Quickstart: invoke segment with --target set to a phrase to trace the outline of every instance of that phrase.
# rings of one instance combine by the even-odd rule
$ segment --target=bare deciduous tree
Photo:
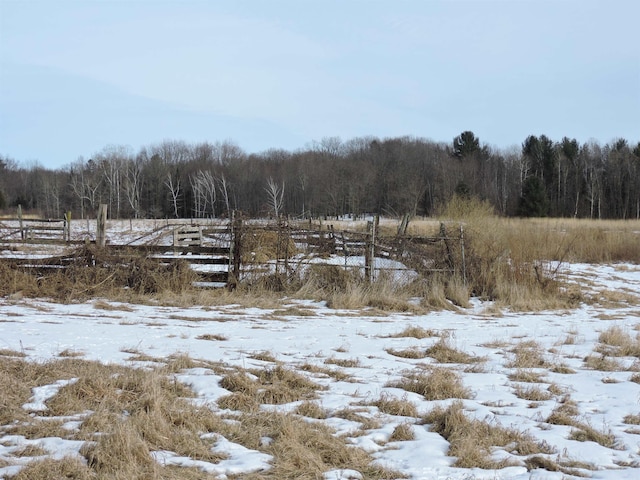
[[[276,183],[271,176],[267,181],[267,186],[265,189],[267,193],[268,199],[268,204],[270,209],[273,213],[275,218],[279,218],[280,214],[282,213],[282,209],[284,201],[284,196],[285,186],[283,181],[281,185],[276,184]]]
[[[180,178],[176,175],[175,180],[171,173],[168,173],[165,181],[165,185],[169,190],[171,198],[173,210],[175,218],[179,218],[178,207],[178,201],[180,196],[181,188]]]

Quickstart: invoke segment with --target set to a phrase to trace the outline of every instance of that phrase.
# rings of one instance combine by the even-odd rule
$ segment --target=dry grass
[[[62,479],[85,480],[94,480],[96,476],[92,469],[83,463],[80,459],[71,457],[66,457],[59,460],[51,459],[46,459],[29,463],[14,476],[8,477],[12,480],[41,480]]]
[[[33,364],[20,359],[7,358],[0,362],[0,387],[4,393],[1,397],[0,420],[7,433],[34,439],[52,436],[89,441],[80,451],[87,464],[76,458],[34,460],[17,475],[10,478],[39,480],[61,478],[108,480],[164,478],[178,480],[207,479],[218,477],[193,468],[163,466],[155,461],[150,453],[159,450],[168,450],[195,460],[218,463],[225,455],[213,452],[211,447],[219,434],[248,448],[273,455],[272,468],[264,473],[244,474],[242,478],[265,479],[319,478],[330,469],[354,468],[370,479],[395,479],[403,476],[374,464],[368,454],[338,437],[326,425],[307,422],[297,417],[326,418],[327,414],[317,402],[303,401],[294,414],[261,411],[255,397],[263,401],[276,403],[307,396],[319,387],[298,374],[280,367],[247,373],[241,371],[227,376],[223,382],[229,387],[252,393],[237,392],[227,397],[244,395],[256,408],[236,409],[231,422],[209,408],[196,406],[188,400],[193,394],[189,389],[174,380],[172,372],[203,363],[177,353],[169,359],[169,365],[154,368],[136,369],[71,358],[61,359],[41,364]],[[47,385],[62,378],[77,378],[76,382],[63,387],[47,403],[47,416],[81,416],[82,422],[77,430],[62,428],[63,421],[34,419],[21,406],[29,400],[33,386]],[[43,453],[39,449],[27,448],[15,452],[16,456],[29,457]],[[261,393],[260,390],[285,386],[292,394]]]
[[[408,401],[406,397],[399,398],[383,392],[377,400],[367,404],[370,405],[375,406],[383,413],[398,416],[417,417],[418,413],[416,405],[412,402]]]
[[[551,413],[544,422],[555,425],[573,425],[577,423],[576,416],[579,415],[579,411],[575,402],[568,397],[565,397],[555,409]]]
[[[297,414],[305,417],[317,419],[327,419],[328,415],[327,411],[317,402],[305,401],[298,406],[295,410]]]
[[[563,286],[557,263],[565,261],[589,263],[599,263],[621,261],[638,263],[640,258],[638,221],[600,221],[557,219],[517,219],[497,218],[487,204],[475,200],[465,201],[455,197],[443,212],[442,217],[464,223],[466,243],[467,265],[467,276],[471,289],[476,295],[497,300],[499,304],[515,310],[535,310],[565,308],[574,306],[584,298],[580,288]]]
[[[532,385],[526,386],[516,385],[514,388],[514,393],[517,397],[525,400],[537,402],[550,400],[554,395],[548,390],[544,390],[538,386]]]
[[[316,398],[316,391],[325,389],[301,375],[280,365],[271,368],[267,368],[258,371],[240,372],[227,375],[221,380],[220,385],[231,392],[240,393],[255,399],[258,404],[284,404],[299,400],[308,400]]]
[[[464,224],[467,283],[461,281],[459,248],[452,248],[452,258],[457,271],[453,276],[433,276],[416,283],[410,290],[397,286],[384,275],[377,281],[367,285],[359,275],[335,266],[311,266],[303,279],[279,279],[274,287],[269,279],[250,285],[241,285],[234,291],[205,292],[191,287],[196,276],[186,263],[178,261],[166,266],[145,258],[135,251],[102,251],[89,245],[72,252],[75,262],[69,268],[38,276],[0,261],[0,296],[47,297],[66,303],[99,296],[96,308],[107,310],[126,310],[130,308],[113,302],[148,302],[151,296],[156,302],[178,306],[199,304],[204,305],[236,303],[251,305],[279,302],[283,293],[306,298],[320,298],[339,308],[364,308],[413,312],[424,311],[409,297],[419,290],[425,307],[453,309],[467,306],[470,295],[496,300],[496,308],[509,307],[513,310],[537,310],[553,308],[570,308],[587,298],[576,284],[566,285],[559,267],[564,261],[590,263],[613,262],[640,262],[638,221],[597,221],[562,219],[510,219],[497,217],[487,203],[455,197],[440,214],[449,232],[456,232]],[[283,243],[276,232],[247,233],[245,246],[251,257],[244,260],[274,259]],[[591,301],[614,305],[638,305],[640,298],[637,292],[621,290],[597,294]],[[436,235],[439,221],[412,221],[410,231]],[[283,315],[305,315],[311,312],[288,312],[284,310]],[[295,245],[288,239],[289,254],[295,252]]]
[[[273,412],[260,412],[253,414],[246,414],[241,417],[229,435],[229,439],[253,449],[260,450],[274,457],[272,469],[267,472],[242,476],[248,480],[269,479],[310,479],[321,478],[324,472],[334,469],[353,469],[359,471],[365,478],[375,480],[404,478],[402,474],[391,471],[372,463],[371,457],[362,450],[346,443],[343,439],[338,438],[331,429],[322,423],[306,421],[296,416]],[[264,438],[271,438],[269,445],[264,445]]]
[[[389,354],[398,357],[410,359],[421,359],[427,357],[427,353],[426,353],[425,349],[418,347],[412,347],[408,348],[399,350],[390,348],[384,350]]]
[[[22,297],[43,297],[67,303],[81,301],[96,297],[125,302],[136,301],[143,303],[148,300],[148,296],[181,294],[193,289],[192,284],[198,277],[185,261],[180,261],[164,264],[152,259],[148,259],[136,252],[121,252],[118,258],[90,245],[79,248],[72,253],[75,262],[63,269],[55,269],[43,275],[23,269],[15,268],[4,262],[0,262],[0,295],[12,295],[19,291]],[[128,307],[115,307],[104,301],[97,301],[96,308],[108,310],[120,310]]]
[[[535,455],[526,459],[525,463],[529,471],[541,469],[551,472],[558,472],[575,477],[589,477],[590,475],[583,473],[580,469],[595,470],[594,466],[586,464],[582,464],[576,465],[576,462],[569,461],[558,458],[554,460],[548,456]]]
[[[427,400],[442,400],[452,398],[461,398],[459,399],[471,398],[472,394],[462,383],[458,375],[453,371],[449,369],[436,367],[426,371],[413,371],[409,372],[402,378],[397,381],[389,383],[385,386],[403,389],[409,392],[420,394]]]
[[[596,350],[600,353],[615,356],[627,356],[640,357],[640,337],[637,335],[634,337],[626,330],[618,326],[613,326],[599,334],[599,341],[602,345]]]
[[[195,338],[201,340],[216,341],[225,341],[229,338],[221,334],[203,334],[198,336]]]
[[[627,424],[636,425],[640,425],[640,414],[628,414],[623,418],[623,422]]]
[[[313,364],[305,363],[299,367],[300,370],[312,373],[317,374],[334,379],[340,381],[353,382],[353,376],[340,369],[334,369]]]
[[[437,407],[424,417],[424,423],[430,424],[431,430],[443,436],[450,444],[448,455],[456,458],[454,466],[462,468],[472,468],[495,469],[504,468],[510,464],[506,461],[496,461],[491,458],[492,447],[508,447],[509,451],[518,455],[549,454],[554,452],[545,444],[536,442],[531,436],[513,429],[508,429],[499,425],[468,418],[463,411],[463,406],[461,402],[456,402],[446,408]]]
[[[268,362],[276,363],[277,359],[275,357],[271,352],[267,351],[263,351],[261,352],[257,352],[250,355],[249,358],[250,358],[261,361]]]
[[[325,359],[324,363],[329,364],[336,365],[343,368],[353,368],[360,367],[361,363],[359,359],[355,358],[347,359],[343,359],[332,357]]]
[[[395,283],[384,278],[369,283],[359,281],[348,284],[345,290],[334,290],[328,295],[324,296],[328,307],[338,309],[342,309],[355,310],[370,307],[384,312],[389,311],[417,313],[423,313],[424,310],[415,304],[406,290],[402,288],[398,288]]]
[[[415,439],[415,433],[411,424],[407,423],[403,423],[395,427],[389,439],[390,442],[411,441]]]
[[[605,447],[615,449],[620,448],[620,443],[609,429],[603,430],[599,430],[592,427],[589,423],[580,421],[578,418],[579,412],[576,403],[567,396],[552,412],[546,420],[546,423],[557,425],[564,425],[574,427],[568,438],[572,440],[581,441],[593,441]]]
[[[22,358],[27,356],[24,352],[20,352],[15,350],[3,348],[4,349],[0,349],[0,356]]]
[[[616,449],[621,449],[620,443],[609,429],[603,430],[599,430],[586,423],[578,423],[572,426],[576,427],[570,434],[568,438],[571,440],[582,441],[580,442],[590,441],[595,442],[607,448]]]
[[[9,432],[34,439],[51,436],[55,427],[57,436],[94,441],[83,448],[82,453],[88,460],[88,468],[73,460],[37,462],[21,472],[19,478],[39,478],[40,471],[59,472],[60,478],[106,478],[139,478],[143,475],[159,475],[163,468],[154,462],[149,455],[150,450],[169,450],[194,458],[214,462],[221,460],[221,455],[212,453],[210,441],[201,439],[202,433],[222,430],[225,424],[208,409],[194,406],[184,399],[192,395],[189,390],[169,378],[164,368],[140,370],[116,366],[106,366],[98,363],[69,358],[41,364],[33,364],[21,361],[8,365],[4,361],[1,366],[13,379],[13,395],[9,396],[7,404],[2,408],[3,424],[11,424]],[[47,403],[49,416],[73,416],[83,413],[85,417],[78,431],[65,430],[56,422],[43,422],[20,413],[21,404],[27,401],[34,386],[49,384],[60,378],[77,378],[76,382],[63,387]],[[5,421],[9,416],[13,417],[11,422]],[[5,385],[8,380],[2,375]]]
[[[400,332],[393,334],[388,337],[393,338],[411,338],[422,339],[427,338],[436,337],[440,335],[440,333],[436,331],[417,326],[409,326]]]
[[[440,363],[459,363],[468,364],[483,361],[479,358],[468,354],[455,348],[451,345],[451,341],[449,337],[443,336],[432,346],[425,351],[426,355],[433,358]]]
[[[514,356],[513,360],[505,364],[509,368],[526,369],[539,368],[546,368],[550,365],[545,359],[543,355],[543,350],[541,346],[534,341],[522,341],[511,350],[511,352]]]
[[[612,372],[613,371],[624,371],[625,367],[617,360],[615,358],[611,358],[605,355],[600,355],[592,354],[585,357],[584,361],[585,367],[595,370]]]
[[[539,383],[543,382],[546,377],[544,373],[533,370],[523,369],[518,369],[514,372],[510,372],[508,376],[509,380],[517,382],[530,383]]]
[[[70,349],[66,349],[58,353],[59,358],[60,357],[71,358],[81,357],[85,355],[84,352],[79,351]]]

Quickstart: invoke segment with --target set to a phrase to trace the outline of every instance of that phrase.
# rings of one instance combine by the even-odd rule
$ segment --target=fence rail
[[[245,219],[235,214],[231,219],[214,224],[167,224],[154,229],[154,240],[143,235],[137,238],[142,244],[108,242],[103,248],[105,254],[122,257],[142,256],[160,262],[187,261],[198,274],[203,282],[211,282],[232,289],[242,282],[250,282],[261,276],[271,274],[303,277],[309,268],[336,267],[358,273],[365,281],[374,281],[381,275],[390,275],[399,281],[410,281],[416,277],[442,273],[457,275],[464,279],[466,275],[463,226],[448,226],[442,223],[438,234],[431,236],[406,235],[406,225],[399,229],[397,234],[381,233],[377,217],[368,222],[366,231],[335,230],[332,226],[303,225],[283,219],[265,223]],[[23,243],[56,241],[67,246],[80,243],[69,239],[69,221],[62,223],[39,221],[43,223],[29,223],[30,228],[22,226],[17,232],[31,232],[18,240]],[[3,229],[0,224],[0,242],[15,241],[16,229]],[[32,265],[34,260],[12,260],[17,265]],[[157,238],[162,235],[169,238],[169,244],[157,244]],[[57,263],[57,268],[63,268],[70,262],[66,259]],[[45,239],[48,233],[54,233],[55,238]]]

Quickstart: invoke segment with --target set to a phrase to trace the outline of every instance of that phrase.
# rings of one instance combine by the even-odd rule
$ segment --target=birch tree
[[[266,188],[268,205],[270,209],[273,213],[275,218],[279,218],[280,214],[281,214],[284,201],[284,197],[285,185],[283,181],[281,185],[276,184],[272,177],[269,177]]]

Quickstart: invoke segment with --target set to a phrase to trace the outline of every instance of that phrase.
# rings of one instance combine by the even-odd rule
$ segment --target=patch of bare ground
[[[495,469],[503,468],[512,464],[507,460],[496,461],[492,457],[492,451],[494,447],[503,447],[513,454],[525,456],[537,454],[550,454],[554,453],[553,449],[544,442],[538,442],[530,435],[511,428],[506,428],[494,422],[482,421],[468,418],[465,414],[462,402],[456,401],[448,407],[436,407],[423,418],[423,422],[430,425],[430,429],[444,437],[450,443],[448,455],[456,458],[454,466],[462,468],[472,468]]]

